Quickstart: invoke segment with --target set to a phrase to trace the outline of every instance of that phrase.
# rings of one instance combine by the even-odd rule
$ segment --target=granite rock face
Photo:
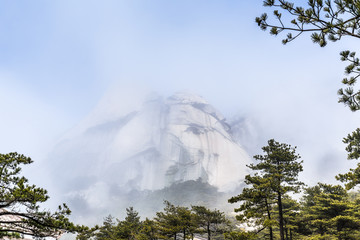
[[[56,156],[55,171],[62,173],[58,176],[68,183],[63,191],[70,193],[78,193],[89,202],[92,198],[91,194],[102,195],[96,189],[103,189],[100,191],[129,191],[136,190],[141,191],[162,189],[176,183],[185,182],[191,180],[200,180],[213,186],[224,192],[233,190],[241,184],[247,172],[246,164],[250,164],[250,158],[243,148],[236,142],[231,134],[230,127],[222,115],[202,98],[196,95],[185,93],[178,93],[166,99],[156,96],[145,101],[141,107],[114,119],[96,123],[78,131],[70,137],[64,138],[56,147],[52,155]]]

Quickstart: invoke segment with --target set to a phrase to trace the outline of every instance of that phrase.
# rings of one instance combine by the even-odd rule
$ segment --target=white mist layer
[[[166,99],[156,96],[150,97],[138,108],[116,117],[108,117],[103,121],[95,120],[96,124],[76,129],[58,144],[53,154],[55,162],[52,162],[54,176],[67,184],[62,191],[72,197],[85,201],[87,205],[99,208],[106,208],[106,204],[112,204],[110,195],[117,191],[124,192],[162,189],[175,183],[179,183],[198,179],[215,187],[220,191],[232,191],[242,183],[247,172],[246,164],[250,164],[250,159],[245,151],[234,139],[231,135],[230,127],[220,113],[199,96],[187,93],[178,93]]]

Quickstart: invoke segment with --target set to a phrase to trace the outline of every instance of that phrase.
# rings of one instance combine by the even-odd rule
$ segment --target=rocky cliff
[[[196,95],[185,93],[178,93],[166,99],[158,96],[154,96],[148,99],[138,109],[126,113],[119,117],[90,125],[62,140],[54,150],[53,172],[62,182],[66,182],[62,191],[93,204],[106,204],[100,199],[111,192],[152,191],[163,189],[172,185],[192,180],[202,182],[217,188],[220,192],[232,191],[241,184],[247,172],[246,164],[250,164],[250,159],[244,149],[236,142],[231,134],[230,127],[222,115],[202,98]]]

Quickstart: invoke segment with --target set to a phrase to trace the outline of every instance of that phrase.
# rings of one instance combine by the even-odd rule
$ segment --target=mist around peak
[[[200,193],[213,194],[211,202],[221,204],[216,199],[226,200],[224,196],[238,188],[242,183],[247,171],[246,165],[251,162],[249,155],[237,141],[231,127],[222,114],[201,97],[193,93],[179,92],[169,97],[163,97],[153,93],[149,95],[142,95],[141,101],[135,100],[125,107],[120,106],[126,99],[120,102],[114,97],[108,97],[100,102],[94,111],[81,123],[63,138],[54,148],[49,166],[54,181],[62,183],[57,187],[58,193],[66,199],[73,207],[76,216],[87,218],[117,211],[121,206],[138,205],[142,207],[138,210],[154,209],[155,204],[161,206],[162,198],[180,199],[172,195],[176,193],[190,196],[182,200],[182,204],[187,203],[191,200],[204,199]],[[193,186],[183,190],[178,186]],[[110,109],[117,109],[112,113]]]

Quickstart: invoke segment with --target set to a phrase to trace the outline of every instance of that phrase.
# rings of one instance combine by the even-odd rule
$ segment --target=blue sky
[[[305,171],[316,181],[333,178],[333,174],[349,167],[341,139],[358,126],[360,114],[351,112],[337,102],[336,92],[343,76],[344,66],[339,59],[339,51],[346,49],[357,50],[358,43],[348,38],[322,49],[314,45],[306,35],[286,46],[281,45],[281,36],[274,37],[260,30],[254,21],[255,17],[266,11],[260,0],[188,1],[109,1],[71,1],[38,1],[0,1],[0,83],[1,87],[0,106],[2,110],[0,152],[18,151],[26,154],[41,162],[51,150],[52,144],[67,131],[82,121],[111,89],[155,91],[166,96],[180,90],[190,90],[201,95],[227,116],[240,113],[256,120],[262,139],[274,138],[279,141],[299,146],[299,152],[304,158]]]

